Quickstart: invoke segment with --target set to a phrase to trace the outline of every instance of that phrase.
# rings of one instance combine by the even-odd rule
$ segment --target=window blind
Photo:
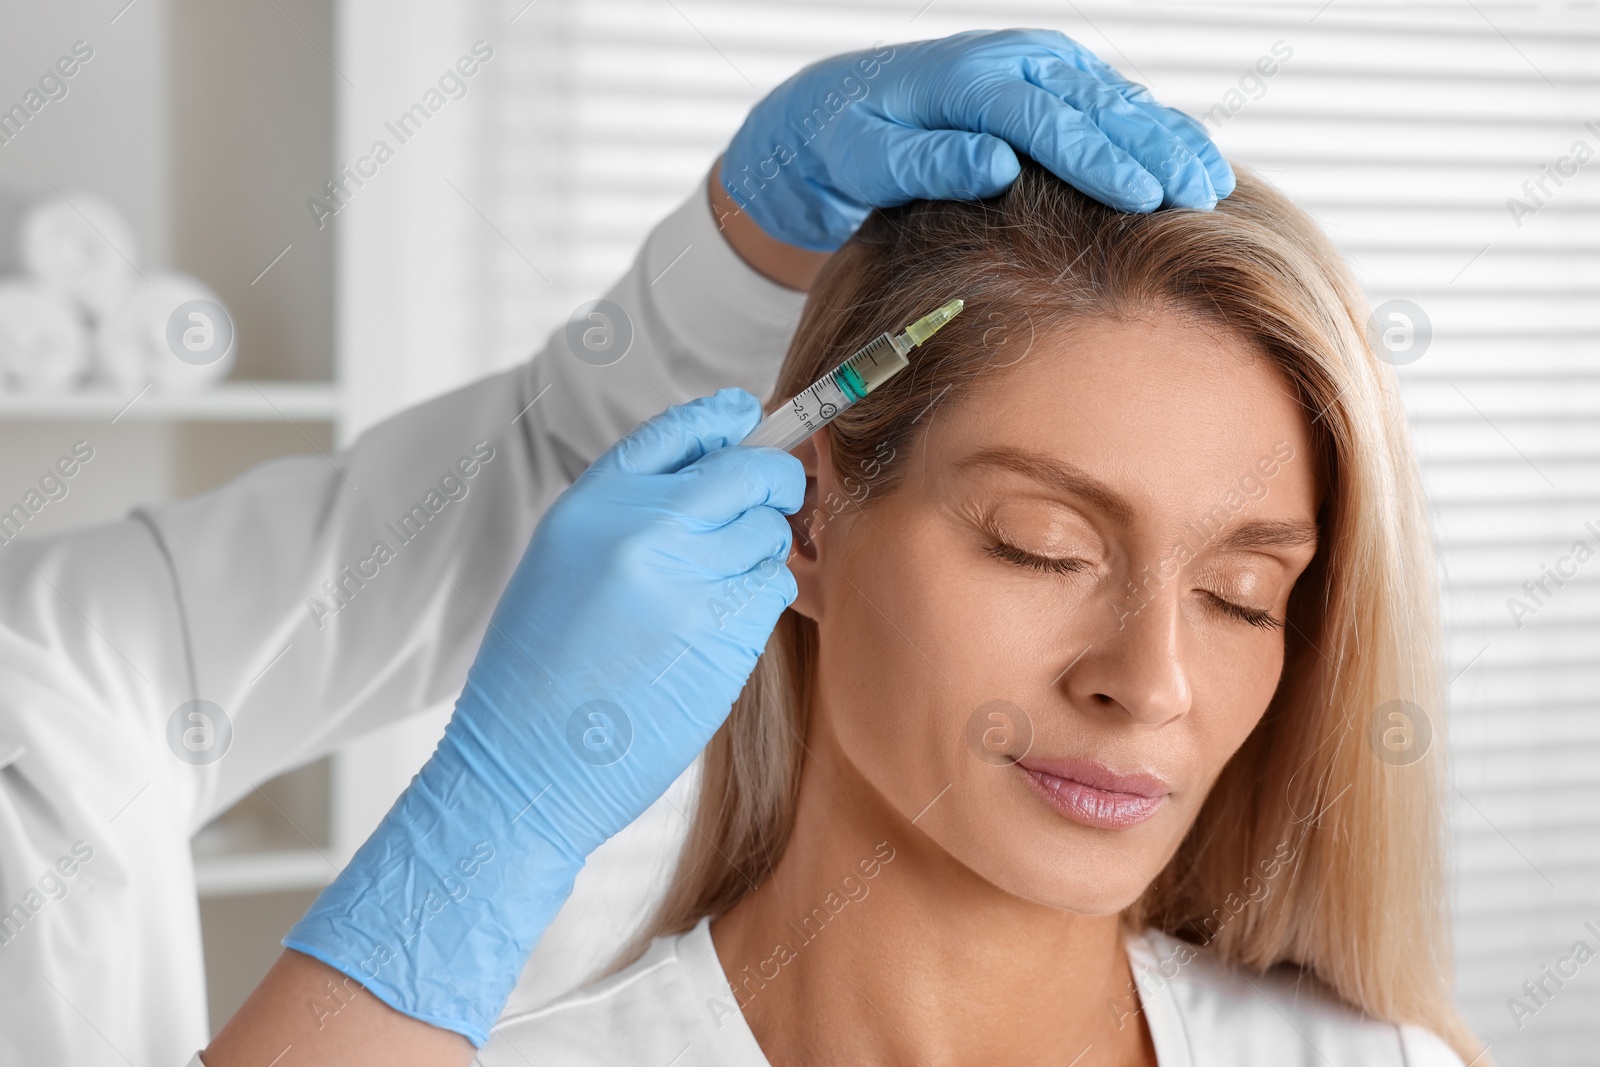
[[[700,181],[752,103],[803,64],[826,54],[982,27],[1029,25],[1062,29],[1174,106],[1203,117],[1228,156],[1266,176],[1317,218],[1350,259],[1374,306],[1400,309],[1383,323],[1404,344],[1392,357],[1422,461],[1442,559],[1450,687],[1445,719],[1450,743],[1458,998],[1502,1065],[1589,1063],[1600,1044],[1600,961],[1533,1000],[1526,990],[1583,939],[1599,950],[1600,844],[1600,298],[1600,157],[1600,91],[1600,11],[1592,4],[1411,3],[1139,4],[748,0],[478,0],[411,38],[418,79],[481,35],[497,48],[465,107],[403,182],[429,189],[430,237],[348,250],[397,295],[426,305],[463,357],[446,371],[461,380],[527,357],[529,346],[622,272],[648,228]],[[393,332],[389,364],[440,359]],[[394,8],[370,6],[389,34],[401,17]]]

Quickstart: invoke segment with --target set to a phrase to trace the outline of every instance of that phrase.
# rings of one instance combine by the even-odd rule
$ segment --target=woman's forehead
[[[1119,490],[1119,496],[1201,505],[1287,455],[1295,456],[1278,487],[1294,490],[1285,502],[1314,515],[1318,495],[1307,415],[1295,391],[1274,364],[1245,339],[1226,332],[1195,330],[1177,317],[1134,320],[1095,320],[1071,331],[1039,338],[1025,357],[939,410],[919,445],[941,470],[972,475],[973,458],[986,453],[1035,456],[1067,465]],[[1019,466],[989,463],[988,476]]]

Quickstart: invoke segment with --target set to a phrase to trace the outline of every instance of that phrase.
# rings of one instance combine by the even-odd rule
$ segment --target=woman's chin
[[[1187,813],[1174,807],[1168,796],[1153,815],[1123,829],[1093,827],[1063,816],[1028,790],[1008,788],[993,790],[969,789],[959,802],[940,812],[942,818],[923,820],[920,825],[937,849],[982,881],[1008,895],[1056,910],[1088,915],[1115,915],[1137,902],[1166,864],[1185,830]]]
[[[1106,870],[1087,865],[1067,870],[1046,870],[1036,875],[1050,895],[1037,902],[1062,912],[1074,912],[1080,915],[1116,915],[1134,904],[1149,886],[1149,881],[1131,877],[1106,878]]]
[[[1043,841],[1018,835],[992,836],[975,847],[955,852],[966,852],[965,864],[982,879],[1005,893],[1053,909],[1087,915],[1119,914],[1138,900],[1165,861],[1130,843],[1107,841],[1105,833],[1085,832],[1083,841]]]
[[[1053,868],[1018,872],[1017,886],[1013,888],[997,881],[997,885],[1023,898],[1056,910],[1095,916],[1118,914],[1136,902],[1148,886],[1148,882],[1139,878],[1119,876],[1108,877],[1108,871],[1075,865],[1068,869]]]

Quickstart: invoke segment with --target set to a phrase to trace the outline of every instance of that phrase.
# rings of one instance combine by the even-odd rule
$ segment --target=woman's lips
[[[1091,761],[1028,757],[1016,764],[1040,795],[1067,818],[1086,826],[1101,829],[1126,829],[1143,822],[1154,814],[1170,791],[1165,783],[1154,776],[1142,774],[1122,775]]]

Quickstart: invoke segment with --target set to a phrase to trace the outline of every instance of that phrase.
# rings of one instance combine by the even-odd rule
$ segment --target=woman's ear
[[[787,564],[796,582],[798,593],[792,608],[813,621],[819,621],[822,613],[822,577],[821,573],[826,525],[819,523],[819,479],[831,485],[831,439],[825,428],[794,448],[791,453],[801,460],[806,474],[806,487],[802,509],[787,518],[793,531],[792,548]]]

